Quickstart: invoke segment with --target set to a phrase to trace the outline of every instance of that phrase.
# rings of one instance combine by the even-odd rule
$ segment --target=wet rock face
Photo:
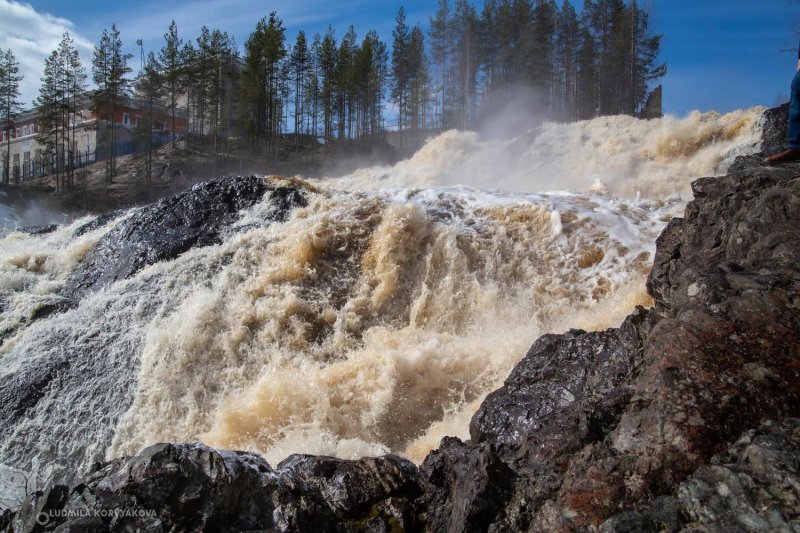
[[[767,422],[756,430],[748,431],[726,451],[713,457],[709,465],[701,466],[675,490],[671,496],[665,496],[609,519],[600,528],[600,532],[680,531],[685,530],[704,531],[796,531],[800,526],[800,419],[795,418],[779,423]]]
[[[623,384],[623,379],[639,364],[642,347],[642,331],[648,328],[649,313],[640,307],[620,328],[596,333],[574,330],[562,335],[546,335],[537,340],[526,356],[514,369],[502,388],[489,395],[471,421],[470,432],[472,443],[492,442],[505,452],[517,449],[551,418],[561,416],[568,409],[585,411],[586,406],[604,403],[604,415],[599,418],[580,420],[586,435],[603,432],[603,427],[611,422],[613,407],[632,394]]]
[[[257,530],[284,531],[394,531],[414,528],[414,511],[409,505],[420,493],[416,469],[409,461],[395,456],[348,461],[326,457],[292,456],[273,469],[260,457],[251,453],[216,451],[203,445],[178,445],[162,444],[149,447],[136,457],[116,460],[101,466],[84,482],[70,489],[58,485],[45,492],[38,492],[28,497],[12,524],[21,530],[98,531],[237,531]]]
[[[749,168],[757,168],[763,166],[763,159],[768,156],[781,152],[786,148],[786,139],[788,131],[788,127],[789,103],[765,111],[761,120],[762,140],[759,152],[751,155],[737,157],[728,169],[729,172],[739,171]]]
[[[21,228],[18,231],[32,235],[43,235],[51,233],[57,229],[59,225],[53,224],[48,224],[46,225],[42,225],[32,226]]]
[[[116,281],[128,278],[147,266],[160,261],[172,259],[191,249],[220,243],[222,232],[237,219],[240,211],[261,201],[267,191],[271,192],[270,201],[274,207],[273,214],[275,220],[285,220],[294,207],[308,205],[299,189],[269,186],[264,179],[256,177],[230,177],[198,184],[186,191],[135,211],[100,240],[83,263],[75,270],[65,286],[63,296],[77,302],[87,291],[95,291]],[[103,217],[106,224],[110,219],[107,214]],[[90,229],[78,228],[82,232]]]
[[[235,531],[254,530],[287,531],[388,531],[411,530],[418,527],[414,503],[421,493],[416,466],[406,460],[395,456],[348,461],[333,458],[293,455],[273,469],[259,456],[244,452],[215,451],[203,445],[179,445],[161,444],[146,449],[139,456],[118,460],[102,465],[87,480],[71,489],[58,485],[28,497],[18,515],[5,524],[25,531],[38,530],[80,531],[89,530],[144,531]]]
[[[778,107],[766,110],[764,114],[762,126],[762,145],[761,150],[763,154],[768,155],[782,151],[785,147],[788,128],[789,104],[787,103]]]
[[[426,493],[428,523],[437,531],[463,530],[463,513],[488,501],[482,494],[503,495],[490,511],[491,520],[477,530],[587,530],[642,502],[672,495],[686,477],[706,475],[702,469],[744,433],[767,419],[780,420],[800,414],[800,271],[800,177],[791,168],[749,170],[722,178],[700,180],[694,184],[696,200],[688,206],[685,218],[673,220],[661,235],[648,288],[655,301],[654,310],[637,310],[620,328],[594,333],[576,331],[540,338],[498,391],[489,395],[471,422],[471,442],[448,441],[429,455],[421,469]],[[486,465],[500,459],[509,469],[486,489],[487,479],[474,464]],[[712,517],[718,502],[710,496],[704,504]]]

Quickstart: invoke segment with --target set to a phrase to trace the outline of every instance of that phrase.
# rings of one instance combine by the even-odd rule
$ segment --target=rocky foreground
[[[741,169],[721,178],[705,178],[693,183],[695,198],[682,218],[671,221],[660,237],[647,288],[656,303],[652,309],[637,308],[619,328],[593,333],[578,331],[540,337],[499,390],[489,395],[471,421],[469,442],[446,437],[419,467],[394,455],[352,461],[295,454],[274,467],[253,453],[215,450],[199,444],[158,444],[137,455],[97,465],[92,474],[68,487],[57,485],[29,496],[18,511],[0,516],[0,529],[15,531],[231,531],[254,530],[283,531],[800,531],[800,167],[768,169],[741,164]],[[118,278],[139,267],[138,260],[122,270],[110,270],[91,285]],[[81,278],[68,286],[77,294],[89,289]],[[287,191],[287,203],[302,202]]]

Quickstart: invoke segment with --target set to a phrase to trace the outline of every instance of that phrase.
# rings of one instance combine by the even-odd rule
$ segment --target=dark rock
[[[696,200],[687,207],[685,218],[672,221],[658,240],[658,253],[647,285],[656,305],[652,311],[639,310],[619,328],[597,333],[573,332],[541,338],[511,374],[502,388],[489,395],[470,424],[472,443],[443,442],[442,449],[432,453],[422,467],[426,490],[424,512],[433,531],[463,530],[464,519],[450,517],[474,507],[475,494],[489,493],[499,497],[481,511],[490,523],[475,521],[477,530],[584,530],[598,526],[609,518],[645,501],[655,501],[659,511],[645,520],[627,516],[632,528],[657,529],[653,524],[678,524],[678,507],[667,498],[680,483],[763,419],[780,419],[800,413],[800,263],[800,178],[789,169],[765,169],[695,182]],[[511,472],[488,484],[476,465],[478,456],[482,465],[501,460]]]
[[[56,230],[59,226],[56,224],[49,224],[45,225],[41,225],[19,228],[18,231],[32,235],[42,235],[51,233]]]
[[[766,155],[770,155],[782,151],[785,147],[788,128],[789,102],[778,107],[769,109],[765,111],[762,119],[762,139],[761,152]]]
[[[113,220],[124,214],[125,210],[116,210],[97,216],[91,221],[78,227],[73,233],[73,238],[77,238],[89,232],[104,226]]]
[[[592,412],[586,405],[628,396],[629,392],[619,388],[622,382],[641,362],[642,342],[642,331],[649,328],[647,311],[639,307],[636,313],[627,319],[620,328],[595,333],[573,330],[562,335],[546,335],[537,340],[526,356],[514,369],[502,388],[490,394],[473,417],[470,426],[470,435],[473,442],[491,442],[505,449],[516,449],[541,428],[546,420],[573,406],[581,405],[583,412]],[[606,413],[591,419],[581,421],[587,435],[594,433],[604,434],[603,427],[613,423],[614,416],[605,421]],[[538,453],[546,453],[542,447]]]
[[[459,439],[447,437],[442,442],[439,449],[429,454],[420,468],[424,484],[425,494],[422,501],[426,529],[433,531],[486,531],[503,510],[510,496],[515,476],[515,472],[503,462],[490,444],[475,446],[461,442]]]
[[[662,497],[607,520],[600,528],[601,532],[676,531],[796,531],[800,529],[800,419],[788,419],[781,423],[767,422],[756,430],[749,431],[725,452],[713,457],[709,465],[700,467],[674,491],[675,495]]]
[[[761,145],[759,151],[751,155],[741,156],[737,157],[726,171],[731,172],[752,168],[757,168],[762,166],[765,157],[778,153],[786,148],[786,139],[788,131],[788,124],[789,104],[787,103],[777,107],[766,110],[762,116],[760,123],[761,127],[762,135]]]
[[[221,234],[238,216],[241,210],[252,206],[263,199],[267,191],[272,193],[269,200],[274,205],[273,220],[284,220],[293,207],[308,205],[299,189],[271,186],[264,179],[256,177],[232,177],[201,183],[184,192],[135,211],[129,218],[119,224],[101,239],[80,266],[75,269],[64,287],[63,296],[76,302],[88,291],[95,291],[116,281],[127,279],[145,267],[160,261],[172,259],[191,249],[221,243]]]
[[[148,448],[136,457],[115,460],[97,468],[86,480],[70,489],[57,485],[48,492],[36,492],[24,502],[12,525],[22,531],[37,531],[42,521],[47,521],[47,529],[58,527],[60,531],[237,531],[258,530],[281,531],[390,531],[414,529],[415,502],[420,493],[416,467],[406,460],[395,456],[348,461],[325,457],[291,456],[274,470],[260,457],[252,453],[217,451],[200,444],[188,445],[159,444]]]

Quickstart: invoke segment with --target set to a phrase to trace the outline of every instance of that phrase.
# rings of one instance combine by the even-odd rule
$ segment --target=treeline
[[[383,129],[382,117],[387,55],[386,46],[371,29],[360,42],[352,25],[337,44],[334,30],[329,28],[324,35],[315,34],[310,44],[304,31],[299,31],[292,46],[287,45],[282,20],[273,12],[268,18],[260,20],[245,44],[239,92],[242,126],[253,152],[277,157],[280,148],[297,150],[316,145],[320,138],[326,148],[351,140],[369,140]],[[287,144],[285,132],[290,130],[292,134]]]
[[[92,109],[96,115],[115,116],[119,108],[131,93],[131,82],[127,77],[131,70],[127,63],[131,56],[122,52],[122,42],[116,26],[112,25],[111,31],[103,30],[99,43],[95,46],[92,62],[92,79],[96,89],[87,94],[88,73],[80,58],[74,40],[69,33],[65,31],[59,46],[46,57],[38,96],[34,102],[37,118],[36,140],[40,147],[37,157],[41,164],[49,162],[51,171],[55,178],[57,190],[67,190],[74,186],[78,141],[77,137],[80,123],[86,118],[82,114],[87,108]],[[97,149],[105,149],[106,179],[110,181],[116,170],[115,150],[111,147],[116,146],[116,124],[112,120],[107,131],[95,133],[98,137]]]
[[[408,131],[435,128],[473,128],[505,106],[532,104],[519,113],[537,112],[540,118],[567,122],[607,114],[635,114],[642,109],[650,83],[666,74],[666,66],[658,61],[661,37],[650,32],[648,15],[635,0],[584,0],[580,12],[567,0],[486,0],[480,12],[468,0],[438,0],[438,8],[427,29],[408,26],[402,7],[397,14],[390,46],[372,29],[360,39],[352,25],[339,40],[333,29],[309,37],[301,30],[290,44],[282,21],[275,12],[258,21],[241,49],[226,31],[203,27],[198,38],[183,40],[173,20],[157,53],[151,53],[135,81],[128,78],[131,71],[116,25],[103,33],[92,58],[92,104],[96,112],[111,116],[134,89],[149,108],[168,113],[173,144],[181,134],[193,148],[221,154],[245,154],[274,159],[292,155],[313,158],[317,152],[364,146],[381,139],[386,130]],[[67,33],[60,47],[48,57],[37,107],[40,119],[40,143],[61,162],[74,142],[74,116],[79,110],[79,97],[86,88],[86,72]],[[114,124],[105,136],[108,180],[115,174],[114,147],[116,130]],[[153,113],[146,113],[139,128],[150,143]],[[6,102],[13,100],[5,86],[12,82],[3,82],[0,92]],[[3,126],[9,129],[14,113],[5,111]],[[176,126],[185,119],[186,130]]]
[[[457,0],[452,8],[447,0],[439,0],[438,9],[430,24],[431,71],[435,80],[437,126],[446,127],[473,128],[481,118],[506,105],[510,98],[526,93],[539,113],[549,120],[570,121],[611,114],[634,114],[640,111],[646,99],[650,82],[666,75],[666,65],[658,62],[661,36],[650,34],[648,13],[634,0],[584,0],[580,15],[569,0],[564,0],[559,7],[554,0],[486,0],[480,14],[467,0]],[[406,113],[411,117],[416,112],[410,108]]]
[[[531,104],[520,112],[536,112],[540,118],[562,121],[586,119],[599,115],[639,113],[645,103],[650,83],[666,74],[666,65],[658,61],[662,36],[651,34],[648,13],[634,0],[584,0],[580,14],[569,0],[487,0],[480,12],[468,0],[440,0],[427,30],[407,25],[403,7],[399,11],[389,47],[372,29],[359,39],[352,25],[339,40],[333,29],[310,38],[300,30],[293,43],[288,42],[282,19],[274,12],[257,22],[240,55],[235,42],[225,31],[203,28],[195,42],[180,39],[174,21],[151,71],[163,81],[164,94],[158,98],[174,112],[182,100],[194,135],[213,151],[245,151],[276,159],[293,151],[312,158],[318,144],[328,150],[373,142],[383,131],[478,127],[481,121],[510,104]],[[387,114],[387,102],[393,103],[393,111]]]
[[[374,30],[369,31],[360,42],[352,25],[338,43],[333,28],[309,41],[304,31],[299,31],[293,44],[288,43],[282,19],[274,12],[259,21],[244,45],[244,53],[240,55],[234,39],[222,30],[203,27],[195,42],[180,39],[174,20],[165,36],[165,43],[157,56],[151,55],[139,83],[171,111],[174,132],[175,117],[178,109],[184,108],[190,127],[188,133],[197,147],[223,153],[242,152],[277,158],[289,152],[300,152],[312,157],[317,146],[341,146],[345,141],[370,139],[383,130],[384,89],[387,81],[387,49]]]

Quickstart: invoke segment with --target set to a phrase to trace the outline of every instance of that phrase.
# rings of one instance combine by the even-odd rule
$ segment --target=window
[[[123,119],[122,123],[125,125],[130,125],[130,114],[128,113],[123,113]]]

